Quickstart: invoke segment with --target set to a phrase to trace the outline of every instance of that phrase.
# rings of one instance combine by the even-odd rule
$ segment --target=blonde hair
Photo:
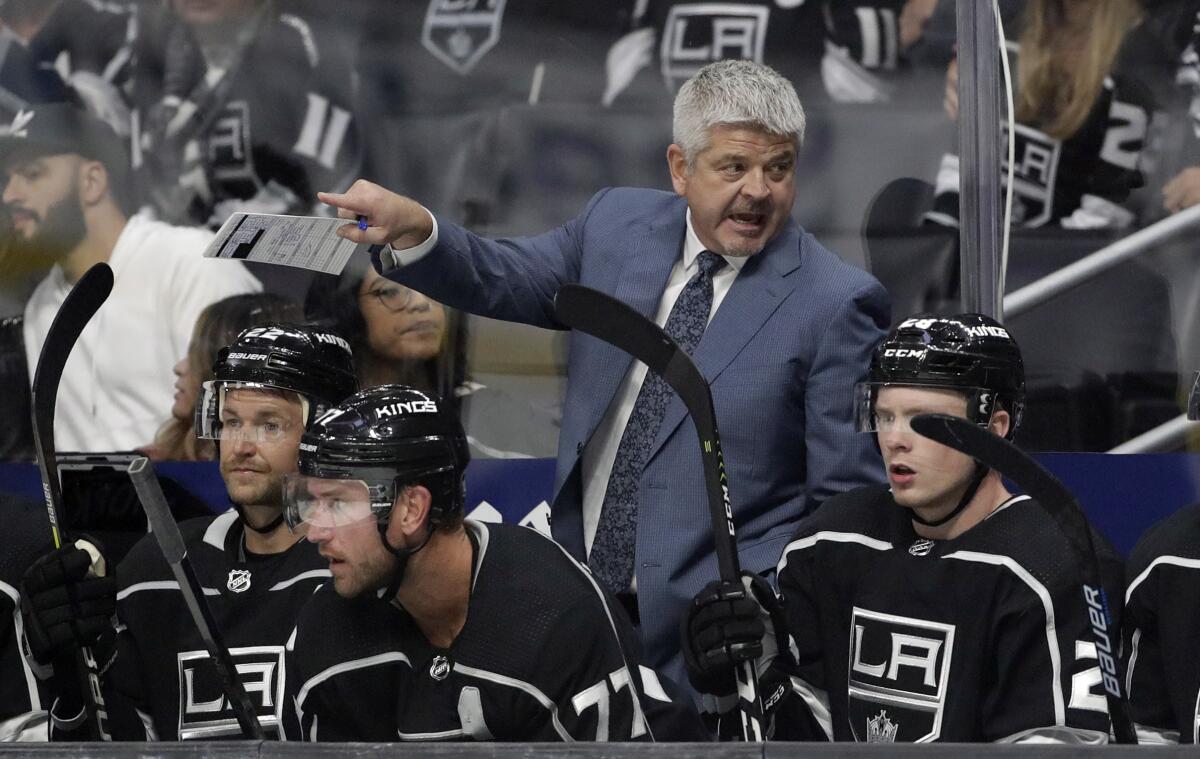
[[[1024,11],[1019,39],[1018,90],[1016,101],[1016,119],[1058,139],[1067,139],[1083,125],[1113,65],[1125,33],[1141,19],[1141,9],[1137,0],[1089,0],[1086,33],[1078,56],[1071,56],[1070,39],[1063,40],[1067,22],[1064,0],[1030,0]]]
[[[284,296],[270,293],[252,293],[232,296],[210,304],[197,316],[188,350],[187,362],[202,382],[213,378],[212,366],[220,349],[230,344],[243,330],[260,323],[277,322],[303,322],[303,311],[297,302]],[[181,420],[172,416],[160,428],[156,434],[153,444],[157,460],[203,461],[216,459],[218,453],[212,440],[196,438],[192,419]]]

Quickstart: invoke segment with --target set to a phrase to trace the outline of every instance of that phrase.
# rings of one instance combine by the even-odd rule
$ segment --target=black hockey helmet
[[[356,391],[358,386],[352,352],[346,340],[328,330],[292,324],[273,323],[247,329],[241,332],[232,344],[219,350],[213,367],[214,379],[205,383],[197,405],[195,430],[198,436],[204,438],[220,438],[220,403],[224,390],[236,387],[261,387],[291,391],[300,395],[305,407],[304,420],[307,424]]]
[[[343,509],[345,513],[331,515],[332,523],[347,523],[374,514],[383,530],[398,493],[406,486],[421,484],[431,491],[430,529],[459,518],[465,501],[464,476],[469,457],[467,440],[455,410],[436,395],[407,386],[392,384],[364,389],[315,420],[305,433],[299,446],[299,474],[285,478],[285,517],[292,528],[310,519],[318,507]],[[336,507],[321,500],[319,485],[333,481],[353,482],[359,490],[342,488]],[[362,494],[356,497],[346,497],[355,492]]]
[[[888,385],[922,386],[960,390],[968,395],[968,417],[977,424],[986,425],[997,405],[1008,411],[1012,419],[1007,436],[1011,439],[1022,418],[1025,399],[1025,384],[1023,362],[1019,348],[1007,330],[991,317],[974,312],[944,317],[919,315],[905,320],[890,333],[873,354],[867,382],[860,383],[855,402],[861,430],[873,430],[874,402],[879,388]]]

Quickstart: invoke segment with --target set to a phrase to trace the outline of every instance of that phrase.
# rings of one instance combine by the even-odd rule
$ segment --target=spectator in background
[[[158,431],[152,444],[141,449],[153,459],[189,461],[216,460],[217,454],[213,441],[196,437],[194,426],[196,404],[202,384],[213,378],[213,364],[221,348],[232,343],[241,332],[256,324],[271,322],[298,323],[303,322],[303,314],[298,302],[275,293],[234,295],[211,304],[202,311],[196,321],[186,355],[172,367],[176,377],[174,402],[171,408],[171,417]]]
[[[218,225],[234,210],[280,213],[310,213],[313,209],[315,187],[344,186],[358,170],[359,143],[353,107],[357,82],[346,66],[320,48],[307,22],[273,0],[176,0],[147,8],[140,17],[132,84],[132,99],[141,127],[135,138],[134,165],[149,188],[151,204],[162,218],[177,223]]]
[[[662,101],[662,83],[671,94],[704,64],[723,59],[748,59],[774,67],[794,84],[803,102],[870,102],[887,100],[905,50],[918,41],[937,0],[824,0],[820,2],[737,1],[720,3],[690,3],[677,0],[645,0],[634,23],[635,31],[619,39],[608,54],[608,80],[603,103],[612,104],[627,87],[631,92],[625,99],[650,97]]]
[[[129,137],[131,125],[127,95],[122,88],[128,84],[133,42],[136,30],[136,0],[6,0],[4,12],[19,18],[32,58],[42,70],[57,71],[89,110],[111,126],[124,139]]]
[[[26,304],[23,337],[31,377],[51,322],[74,283],[95,263],[106,262],[114,269],[115,283],[108,301],[74,347],[60,383],[55,434],[60,451],[127,451],[150,440],[170,405],[171,365],[186,349],[198,313],[210,303],[232,294],[259,291],[260,285],[239,262],[204,260],[200,255],[212,236],[200,230],[176,228],[132,213],[126,151],[111,128],[90,115],[67,104],[52,104],[22,112],[0,136],[0,165],[6,178],[2,199],[14,221],[14,245],[20,245],[20,255],[41,257],[54,265]]]
[[[353,350],[360,386],[366,388],[386,384],[403,384],[441,396],[453,404],[463,418],[472,455],[481,458],[551,457],[555,454],[559,423],[558,415],[497,389],[467,379],[466,336],[462,316],[432,298],[378,275],[368,258],[352,258],[340,277],[319,277],[307,295],[305,308],[308,318],[323,323],[347,339]]]
[[[451,319],[444,305],[402,285],[381,277],[371,266],[368,257],[352,257],[340,277],[325,276],[316,279],[306,298],[305,311],[309,318],[326,324],[349,342],[353,352],[360,386],[365,388],[385,384],[403,384],[446,397],[453,397],[454,389],[461,381],[461,360],[451,345]]]
[[[1120,62],[1123,68],[1136,78],[1137,84],[1153,95],[1154,107],[1164,129],[1158,137],[1156,148],[1146,162],[1153,170],[1151,186],[1157,193],[1144,213],[1145,220],[1152,221],[1167,213],[1174,213],[1200,203],[1200,0],[1169,0],[1156,3],[1148,9],[1145,21],[1129,35],[1122,51]]]
[[[1141,16],[1137,0],[1029,0],[1016,30],[1017,42],[1007,44],[1013,74],[1016,130],[1013,214],[1014,226],[1035,227],[1051,224],[1080,229],[1129,226],[1134,215],[1121,205],[1143,180],[1137,164],[1146,138],[1150,109],[1146,93],[1124,80],[1114,67],[1121,41]],[[959,195],[959,156],[944,155],[937,177],[934,208],[924,216],[929,222],[957,227]],[[957,61],[952,61],[946,73],[945,110],[953,120],[958,116]]]

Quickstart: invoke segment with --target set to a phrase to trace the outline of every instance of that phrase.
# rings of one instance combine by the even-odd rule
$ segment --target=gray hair
[[[674,101],[673,116],[673,140],[683,151],[689,167],[693,165],[695,156],[708,146],[710,128],[722,125],[746,125],[761,129],[771,134],[792,136],[798,149],[803,142],[805,127],[805,113],[794,88],[789,81],[772,68],[749,60],[721,60],[704,66],[682,85]]]

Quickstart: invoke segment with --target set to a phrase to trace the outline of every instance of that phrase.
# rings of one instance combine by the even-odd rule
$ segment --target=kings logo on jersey
[[[206,650],[178,652],[178,680],[180,688],[179,735],[181,740],[191,740],[238,736],[242,734],[234,712],[223,692],[219,678]],[[239,679],[245,689],[263,729],[267,734],[278,733],[279,724],[276,710],[283,696],[284,680],[284,646],[266,645],[230,649],[230,655]]]
[[[430,0],[425,17],[422,34],[422,45],[437,58],[461,75],[466,75],[500,40],[502,18],[506,0]]]
[[[1012,225],[1036,227],[1048,222],[1053,212],[1053,201],[1061,151],[1061,142],[1037,130],[1017,123],[1014,150]],[[1002,181],[1007,180],[1007,142],[1002,147]],[[1007,125],[1003,125],[1003,137],[1008,138]]]
[[[878,612],[855,607],[851,619],[848,674],[849,718],[856,739],[861,742],[925,742],[937,739],[940,734],[954,640],[955,626]]]
[[[673,92],[705,64],[724,59],[745,59],[762,63],[770,9],[768,5],[741,5],[729,3],[697,3],[676,5],[670,8],[663,28],[660,51],[662,75]]]

